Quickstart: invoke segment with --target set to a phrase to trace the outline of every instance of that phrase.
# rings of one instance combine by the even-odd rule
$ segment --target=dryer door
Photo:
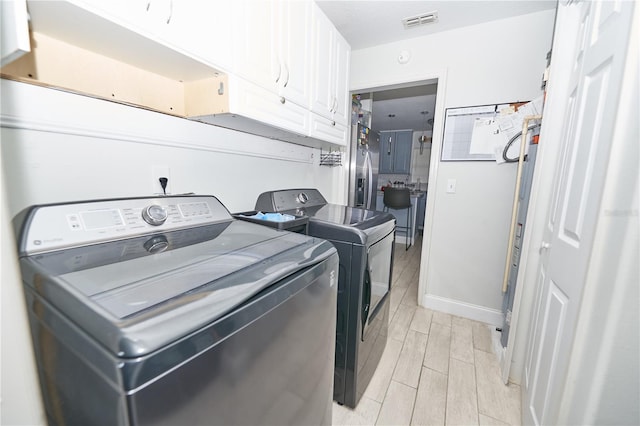
[[[362,340],[365,341],[369,326],[374,323],[385,298],[389,297],[391,281],[391,272],[393,253],[394,234],[391,233],[382,239],[369,246],[367,253],[367,263],[364,282],[362,311],[361,315],[362,327]]]

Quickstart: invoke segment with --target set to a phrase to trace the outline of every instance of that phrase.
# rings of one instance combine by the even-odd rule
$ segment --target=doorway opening
[[[376,200],[372,209],[382,211],[384,207],[384,189],[391,187],[407,187],[411,192],[411,213],[409,220],[411,231],[402,230],[397,231],[393,282],[395,291],[405,293],[392,295],[392,306],[402,299],[410,298],[419,304],[424,287],[426,268],[424,260],[426,251],[424,245],[428,238],[432,215],[427,214],[429,201],[428,192],[430,181],[436,176],[433,164],[437,162],[440,153],[431,154],[438,150],[438,119],[443,113],[442,101],[438,103],[439,79],[430,79],[352,91],[352,123],[353,127],[349,165],[353,168],[355,163],[358,125],[367,127],[379,141],[379,154],[376,166],[377,174],[376,185],[371,196]],[[409,210],[398,211],[390,210],[400,226],[406,224]],[[349,192],[357,189],[355,182],[350,182]],[[413,244],[405,253],[406,243]]]

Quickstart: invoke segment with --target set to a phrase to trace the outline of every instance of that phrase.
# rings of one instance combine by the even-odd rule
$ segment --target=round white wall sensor
[[[401,51],[398,57],[398,61],[400,64],[404,64],[408,63],[411,57],[410,51],[404,50],[402,51]]]

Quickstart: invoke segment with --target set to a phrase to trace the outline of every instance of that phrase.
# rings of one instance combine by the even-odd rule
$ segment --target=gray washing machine
[[[331,424],[338,258],[334,246],[323,240],[235,220],[216,198],[208,195],[104,200],[30,207],[15,220],[20,226],[19,250],[21,268],[42,394],[50,425],[184,425]]]
[[[378,365],[386,344],[389,318],[389,308],[395,235],[395,217],[387,213],[328,203],[317,189],[287,189],[265,192],[259,196],[255,208],[264,212],[276,212],[308,216],[308,234],[331,242],[337,248],[339,256],[339,267],[334,384],[334,400],[350,407],[355,407],[366,389]]]

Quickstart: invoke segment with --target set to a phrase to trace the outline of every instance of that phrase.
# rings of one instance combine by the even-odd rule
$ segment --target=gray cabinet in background
[[[426,204],[426,193],[422,193],[417,200],[417,204],[416,208],[417,210],[416,227],[418,231],[423,231],[424,227],[425,216]]]
[[[410,129],[405,131],[384,131],[380,133],[380,163],[379,174],[410,174],[412,145],[412,136],[413,132]]]
[[[424,221],[426,201],[426,192],[412,192],[410,197],[412,206],[412,215],[410,220],[413,231],[413,235],[410,236],[410,243],[413,244],[415,236],[424,229]],[[391,209],[387,210],[396,218],[396,223],[405,226],[407,222],[408,209],[394,210],[396,209]],[[384,211],[384,191],[378,191],[377,194],[376,211]],[[405,244],[407,231],[402,229],[403,230],[397,230],[396,239],[396,243],[400,243]]]

